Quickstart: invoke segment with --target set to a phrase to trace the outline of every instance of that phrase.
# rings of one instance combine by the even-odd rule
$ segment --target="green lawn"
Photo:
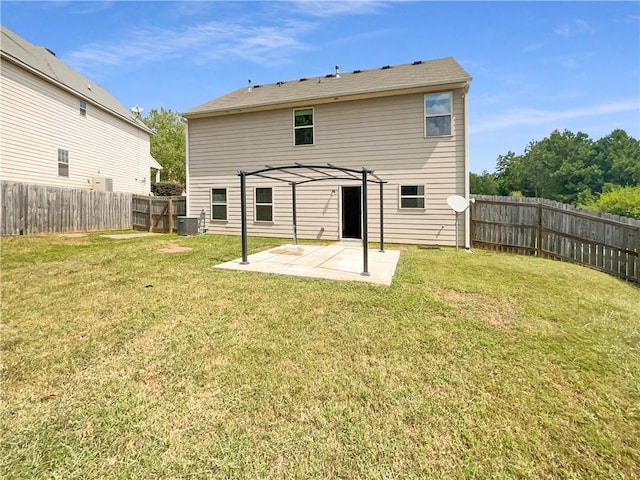
[[[94,234],[81,238],[50,236],[2,238],[2,303],[2,406],[0,478],[110,479],[193,478],[373,479],[384,478],[572,478],[640,479],[640,288],[598,272],[566,263],[483,251],[469,253],[404,246],[392,287],[211,269],[211,265],[240,257],[239,237],[165,235],[129,240],[109,240]],[[251,253],[288,240],[250,238]],[[163,255],[156,250],[173,244],[194,248],[189,252]]]

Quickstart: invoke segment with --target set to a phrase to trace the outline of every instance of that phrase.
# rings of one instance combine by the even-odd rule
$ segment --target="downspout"
[[[185,124],[185,159],[186,163],[185,167],[186,171],[185,179],[186,201],[186,215],[190,215],[190,184],[189,155],[189,136],[188,119],[182,117]]]
[[[464,172],[464,196],[468,203],[470,201],[470,186],[469,149],[469,129],[468,100],[469,82],[467,82],[464,91]],[[469,207],[465,211],[465,249],[470,250],[471,211]]]

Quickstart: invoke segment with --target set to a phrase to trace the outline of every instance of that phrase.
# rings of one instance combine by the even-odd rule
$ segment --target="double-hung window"
[[[452,127],[452,95],[450,91],[445,93],[425,94],[425,137],[440,136],[447,136],[451,135]]]
[[[295,145],[314,145],[314,108],[303,108],[301,109],[294,109],[294,137]]]
[[[211,217],[212,221],[227,221],[227,188],[211,188]]]
[[[425,189],[424,185],[400,185],[400,209],[425,209]]]
[[[66,150],[58,149],[58,176],[69,177],[69,152]]]
[[[87,112],[87,105],[85,101],[80,100],[79,103],[79,112],[81,116],[86,116]]]
[[[254,197],[255,201],[254,210],[255,221],[272,222],[273,220],[273,192],[271,187],[256,187]]]

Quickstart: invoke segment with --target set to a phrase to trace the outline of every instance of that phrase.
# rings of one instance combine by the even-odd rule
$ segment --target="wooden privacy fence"
[[[153,232],[174,232],[177,228],[177,217],[186,215],[186,197],[182,196],[160,197],[133,195],[132,200],[132,216],[133,228]]]
[[[537,198],[476,196],[471,208],[471,238],[472,246],[514,253],[559,259],[591,267],[630,281],[640,282],[640,221],[615,215],[583,209],[550,200]]]
[[[125,193],[103,192],[85,189],[75,189],[1,181],[0,186],[0,200],[1,212],[0,225],[1,235],[23,235],[43,233],[80,232],[131,229],[131,194]]]

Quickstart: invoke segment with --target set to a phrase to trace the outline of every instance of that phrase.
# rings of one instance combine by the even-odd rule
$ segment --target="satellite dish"
[[[459,214],[464,212],[468,209],[469,205],[468,200],[461,196],[457,195],[452,195],[447,198],[447,202],[450,208],[454,210],[456,219],[455,222],[456,251],[459,247],[458,236],[458,218]]]
[[[134,115],[139,116],[144,109],[144,108],[141,107],[137,105],[134,106],[130,108],[130,110]]]
[[[447,202],[450,208],[451,208],[457,213],[461,213],[465,211],[469,206],[469,202],[464,197],[457,195],[452,195],[447,198]]]

